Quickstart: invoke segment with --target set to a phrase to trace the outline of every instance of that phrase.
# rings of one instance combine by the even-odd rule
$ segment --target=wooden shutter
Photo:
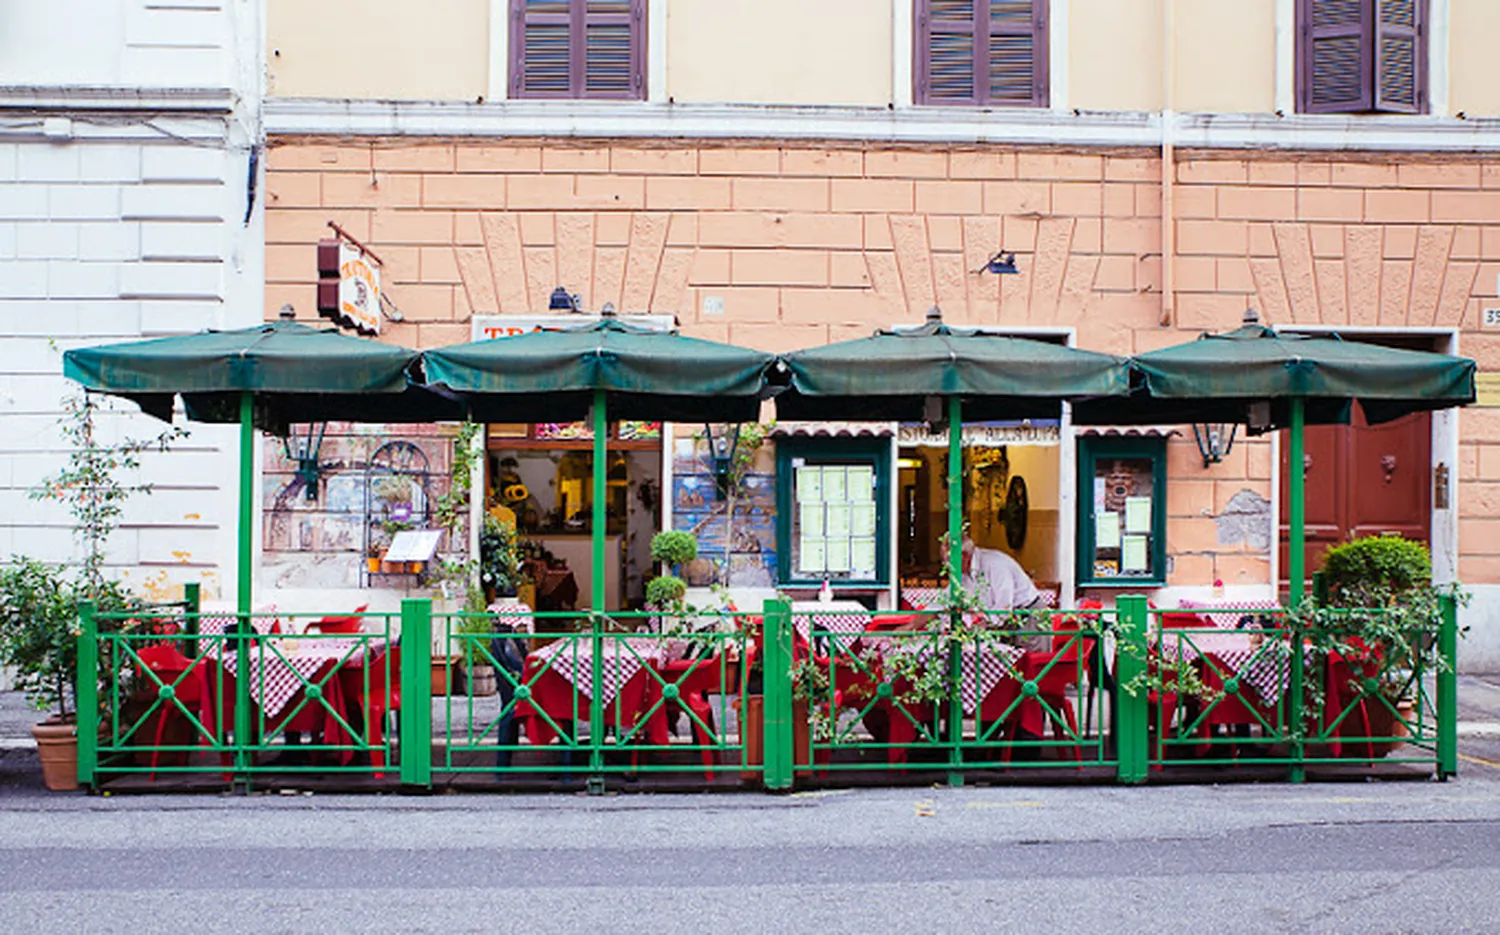
[[[1375,70],[1374,103],[1377,110],[1417,114],[1425,110],[1426,64],[1423,17],[1425,4],[1417,0],[1377,0],[1375,31]]]
[[[511,93],[513,97],[641,99],[644,95],[644,0],[512,0]]]
[[[918,98],[919,103],[978,103],[978,89],[976,85],[977,40],[976,27],[977,9],[983,6],[985,0],[920,0],[919,27]]]
[[[1334,113],[1369,110],[1374,106],[1373,75],[1374,0],[1300,0],[1302,50],[1299,77],[1302,111],[1309,113]]]
[[[989,0],[987,65],[987,85],[984,103],[1030,106],[1045,106],[1047,101],[1048,63],[1046,25],[1046,0]]]
[[[1046,0],[917,0],[916,101],[925,104],[1013,105],[1044,106],[1048,95],[1047,81]]]

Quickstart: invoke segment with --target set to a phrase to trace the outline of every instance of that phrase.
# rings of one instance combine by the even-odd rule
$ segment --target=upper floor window
[[[916,0],[916,9],[915,96],[917,103],[992,106],[1046,106],[1048,102],[1048,72],[1047,11],[1049,0]]]
[[[645,95],[645,0],[511,0],[510,95],[517,98],[558,98],[643,99]]]
[[[1301,113],[1341,113],[1372,112],[1421,113],[1427,111],[1427,0],[1298,0],[1298,100]]]

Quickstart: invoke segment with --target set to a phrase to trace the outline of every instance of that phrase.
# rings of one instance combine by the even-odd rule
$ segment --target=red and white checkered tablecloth
[[[510,625],[515,632],[534,633],[533,608],[516,598],[502,598],[493,602],[486,608],[486,612],[497,618],[498,622]]]
[[[960,692],[965,714],[973,714],[982,700],[1006,677],[1015,674],[1017,664],[1024,653],[1021,648],[1002,643],[992,643],[980,648],[973,645],[964,645],[960,651],[961,688]],[[940,651],[928,640],[901,646],[887,646],[885,653],[916,653],[927,664],[947,665],[946,656],[941,659],[936,658]]]
[[[264,639],[251,646],[248,659],[250,696],[260,707],[267,718],[274,718],[327,665],[360,665],[384,651],[388,642],[385,637],[370,635],[348,636],[269,635],[272,620],[254,619],[251,624]],[[234,650],[216,640],[205,644],[205,655],[220,659],[225,668],[232,670]],[[232,617],[205,617],[200,620],[200,633],[207,635],[222,635]]]
[[[1282,610],[1278,601],[1270,599],[1235,601],[1216,601],[1208,602],[1189,600],[1179,601],[1180,609],[1194,612],[1210,620],[1215,626],[1228,629],[1235,629],[1243,616],[1259,616],[1258,612]]]
[[[1202,628],[1163,634],[1160,645],[1168,660],[1189,662],[1210,654],[1222,664],[1221,678],[1234,677],[1253,688],[1265,704],[1274,705],[1280,700],[1289,683],[1291,654],[1284,641],[1264,638],[1257,647],[1251,633]]]
[[[947,593],[946,588],[936,587],[903,587],[900,594],[916,610],[940,610],[945,606]],[[1043,588],[1038,590],[1043,599],[1043,606],[1049,609],[1056,609],[1059,601],[1059,592],[1055,589]]]
[[[808,639],[814,626],[820,631],[844,634],[856,634],[864,632],[871,619],[871,613],[865,606],[854,601],[804,601],[792,603],[793,627],[804,639]]]
[[[535,655],[547,662],[549,668],[570,683],[582,695],[592,697],[593,655],[591,639],[559,639],[538,650]],[[614,640],[607,640],[602,649],[602,676],[601,703],[607,706],[615,699],[621,689],[644,665],[652,655]]]

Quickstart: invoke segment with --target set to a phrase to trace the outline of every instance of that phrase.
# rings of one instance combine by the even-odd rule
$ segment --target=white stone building
[[[61,377],[61,353],[73,346],[252,324],[261,319],[263,228],[258,183],[263,32],[260,0],[48,0],[0,0],[0,426],[0,560],[17,553],[60,562],[76,557],[69,516],[58,504],[31,500],[29,492],[67,457],[57,423],[62,398],[77,389]],[[232,430],[195,425],[171,455],[149,457],[142,475],[157,489],[132,501],[108,550],[111,570],[147,593],[175,593],[181,581],[201,581],[210,600],[233,597],[235,440]],[[119,403],[104,422],[110,435],[153,436],[162,425]]]

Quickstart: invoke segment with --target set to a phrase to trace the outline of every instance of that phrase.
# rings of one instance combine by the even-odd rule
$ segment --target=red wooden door
[[[1431,415],[1422,412],[1379,426],[1367,426],[1357,405],[1350,426],[1310,426],[1305,432],[1306,522],[1306,568],[1309,573],[1319,568],[1327,548],[1350,539],[1379,533],[1396,533],[1410,539],[1429,543],[1431,511]],[[1284,435],[1281,442],[1279,554],[1282,581],[1287,575],[1289,445]]]

